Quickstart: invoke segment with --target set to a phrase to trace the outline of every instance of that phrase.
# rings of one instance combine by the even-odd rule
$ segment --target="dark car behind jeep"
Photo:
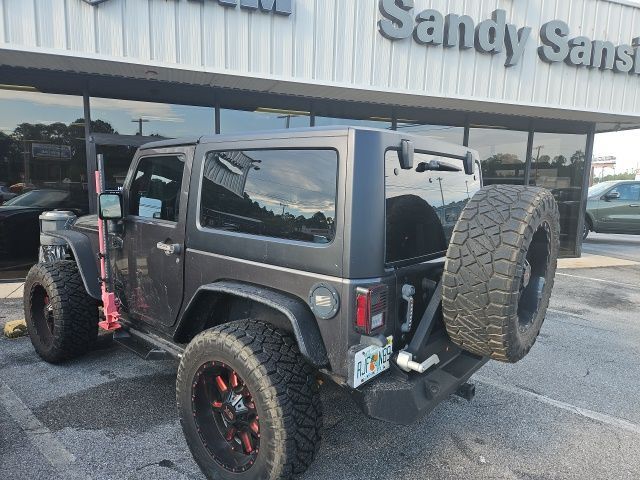
[[[0,262],[21,260],[29,266],[36,262],[38,257],[39,235],[39,215],[46,211],[57,209],[72,211],[77,215],[85,215],[89,210],[87,191],[80,188],[71,188],[67,185],[62,184],[47,188],[41,188],[33,189],[20,195],[15,195],[0,205]]]
[[[305,470],[315,455],[321,432],[320,378],[329,379],[348,389],[369,416],[404,424],[417,420],[454,392],[471,399],[474,390],[465,383],[489,358],[515,363],[529,352],[542,325],[553,283],[558,249],[558,211],[551,192],[533,187],[501,186],[482,187],[476,154],[463,147],[394,132],[336,127],[157,142],[139,148],[121,192],[100,195],[100,218],[111,221],[107,242],[111,284],[119,302],[122,326],[115,334],[118,341],[150,357],[165,351],[181,359],[177,382],[177,402],[183,430],[195,459],[209,478],[285,478]],[[64,258],[34,266],[25,285],[25,310],[32,341],[41,357],[56,363],[86,351],[95,340],[102,299],[96,253],[100,251],[95,216],[79,218],[71,229],[50,233],[68,244]]]

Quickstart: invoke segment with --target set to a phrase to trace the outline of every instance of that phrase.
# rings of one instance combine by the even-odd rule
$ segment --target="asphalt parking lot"
[[[514,366],[490,362],[473,379],[478,391],[472,403],[453,397],[439,406],[430,416],[410,427],[394,426],[365,418],[344,393],[328,385],[323,392],[325,414],[323,442],[318,458],[302,479],[369,479],[373,478],[438,479],[478,478],[515,479],[640,479],[640,262],[640,237],[592,235],[585,245],[585,252],[621,258],[625,265],[590,268],[564,268],[559,270],[548,316],[536,346],[524,360]],[[26,337],[15,340],[0,338],[0,479],[203,479],[185,445],[174,407],[175,362],[147,362],[118,347],[109,346],[64,366],[51,366],[38,359]],[[0,323],[23,317],[20,299],[0,302]]]

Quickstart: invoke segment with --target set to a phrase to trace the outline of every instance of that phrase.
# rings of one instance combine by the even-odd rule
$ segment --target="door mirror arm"
[[[115,234],[120,235],[124,233],[124,223],[123,219],[119,219],[121,220],[110,220],[109,223],[109,232]]]

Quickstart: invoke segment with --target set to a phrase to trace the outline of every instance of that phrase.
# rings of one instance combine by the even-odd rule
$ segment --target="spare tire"
[[[492,185],[480,189],[466,205],[454,229],[448,249],[443,276],[443,295],[442,302],[444,322],[449,336],[455,344],[472,353],[505,362],[517,362],[527,354],[535,342],[545,317],[553,285],[559,248],[559,216],[557,204],[551,192],[543,188],[505,185]]]

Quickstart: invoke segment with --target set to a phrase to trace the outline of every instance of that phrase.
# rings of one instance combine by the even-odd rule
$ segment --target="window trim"
[[[179,214],[176,220],[157,219],[130,214],[131,196],[131,186],[135,180],[135,176],[142,161],[148,158],[173,156],[182,159],[183,167],[182,177],[179,192],[179,197],[182,192],[182,188],[185,178],[186,163],[187,159],[184,153],[178,152],[159,152],[146,155],[142,155],[137,158],[135,165],[135,169],[130,169],[130,172],[123,186],[123,190],[126,190],[126,202],[125,207],[127,214],[123,217],[126,219],[135,220],[144,223],[158,225],[162,225],[170,227],[177,227],[180,221]],[[181,210],[185,207],[181,206]]]
[[[337,218],[339,214],[339,197],[340,153],[336,147],[263,147],[243,148],[221,149],[209,149],[204,152],[202,166],[198,181],[196,227],[199,232],[213,233],[230,237],[237,237],[270,242],[297,245],[312,248],[328,248],[333,245],[337,236],[335,230],[333,237],[329,242],[320,244],[308,241],[289,239],[286,238],[240,232],[229,231],[207,226],[203,226],[201,222],[202,202],[202,195],[204,179],[204,170],[206,159],[210,154],[218,152],[232,152],[241,151],[245,152],[256,151],[272,151],[276,150],[293,151],[316,151],[321,150],[334,152],[336,157],[336,166],[334,204],[334,229],[337,229]]]

